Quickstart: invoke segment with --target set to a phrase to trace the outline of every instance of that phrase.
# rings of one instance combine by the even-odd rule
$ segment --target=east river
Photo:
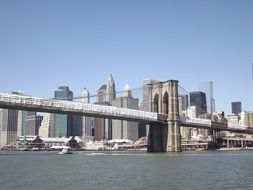
[[[232,151],[228,152],[214,151],[185,152],[176,154],[166,153],[162,154],[141,152],[76,152],[70,155],[59,155],[58,152],[12,152],[0,151],[0,189],[4,190],[90,190],[94,189],[105,190],[117,190],[121,189],[132,190],[138,189],[153,190],[169,189],[170,190],[194,190],[213,189],[218,190],[222,189],[253,190],[253,151]]]

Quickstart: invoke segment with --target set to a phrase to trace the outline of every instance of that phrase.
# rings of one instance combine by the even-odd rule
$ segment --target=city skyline
[[[251,160],[253,155],[253,26],[253,0],[247,0],[176,0],[20,0],[0,0],[0,64],[1,68],[0,93],[0,127],[1,189],[21,190],[68,189],[183,189],[191,190],[222,189],[238,189],[249,190],[253,189]]]
[[[20,91],[34,96],[53,97],[53,92],[56,87],[67,84],[77,97],[81,95],[83,87],[88,88],[91,94],[95,94],[98,87],[105,82],[111,73],[116,81],[116,91],[122,91],[127,80],[132,88],[142,86],[143,79],[149,79],[163,80],[174,79],[179,80],[181,86],[189,91],[196,91],[198,83],[202,81],[213,81],[214,87],[214,97],[216,101],[216,111],[225,110],[226,114],[231,113],[230,104],[235,101],[241,101],[243,110],[253,111],[253,106],[251,102],[253,92],[251,71],[253,40],[251,36],[253,29],[251,22],[253,15],[251,11],[253,3],[247,0],[242,3],[234,1],[210,2],[186,2],[182,3],[162,1],[155,3],[151,1],[125,2],[110,1],[104,2],[92,1],[71,3],[67,1],[47,1],[39,2],[26,1],[27,3],[16,1],[0,1],[0,19],[2,26],[0,33],[0,61],[3,80],[0,84],[1,92]]]

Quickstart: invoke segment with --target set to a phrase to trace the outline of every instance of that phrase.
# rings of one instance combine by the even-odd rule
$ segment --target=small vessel
[[[198,148],[194,151],[202,151],[206,150],[206,148]]]
[[[73,153],[69,151],[69,148],[63,148],[61,152],[58,153],[61,154],[71,154]]]
[[[105,153],[91,153],[89,154],[85,154],[88,155],[105,155]]]

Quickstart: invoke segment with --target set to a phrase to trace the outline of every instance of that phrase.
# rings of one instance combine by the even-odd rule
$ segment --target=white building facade
[[[112,123],[112,139],[126,139],[130,140],[135,141],[138,139],[138,123],[134,122],[118,120],[113,120]],[[124,93],[122,97],[119,97],[112,101],[112,106],[116,107],[133,109],[137,110],[138,108],[138,101],[140,101],[136,98],[133,98],[132,95],[130,88],[127,83],[126,86],[124,90]]]

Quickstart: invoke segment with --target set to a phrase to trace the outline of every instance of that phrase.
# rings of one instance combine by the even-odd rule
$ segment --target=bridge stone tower
[[[179,111],[178,96],[178,80],[168,80],[170,81],[160,82],[153,84],[148,85],[149,103],[149,111],[156,112],[161,115],[164,121],[164,124],[151,123],[149,128],[148,147],[148,152],[181,152],[181,146],[180,123]]]

